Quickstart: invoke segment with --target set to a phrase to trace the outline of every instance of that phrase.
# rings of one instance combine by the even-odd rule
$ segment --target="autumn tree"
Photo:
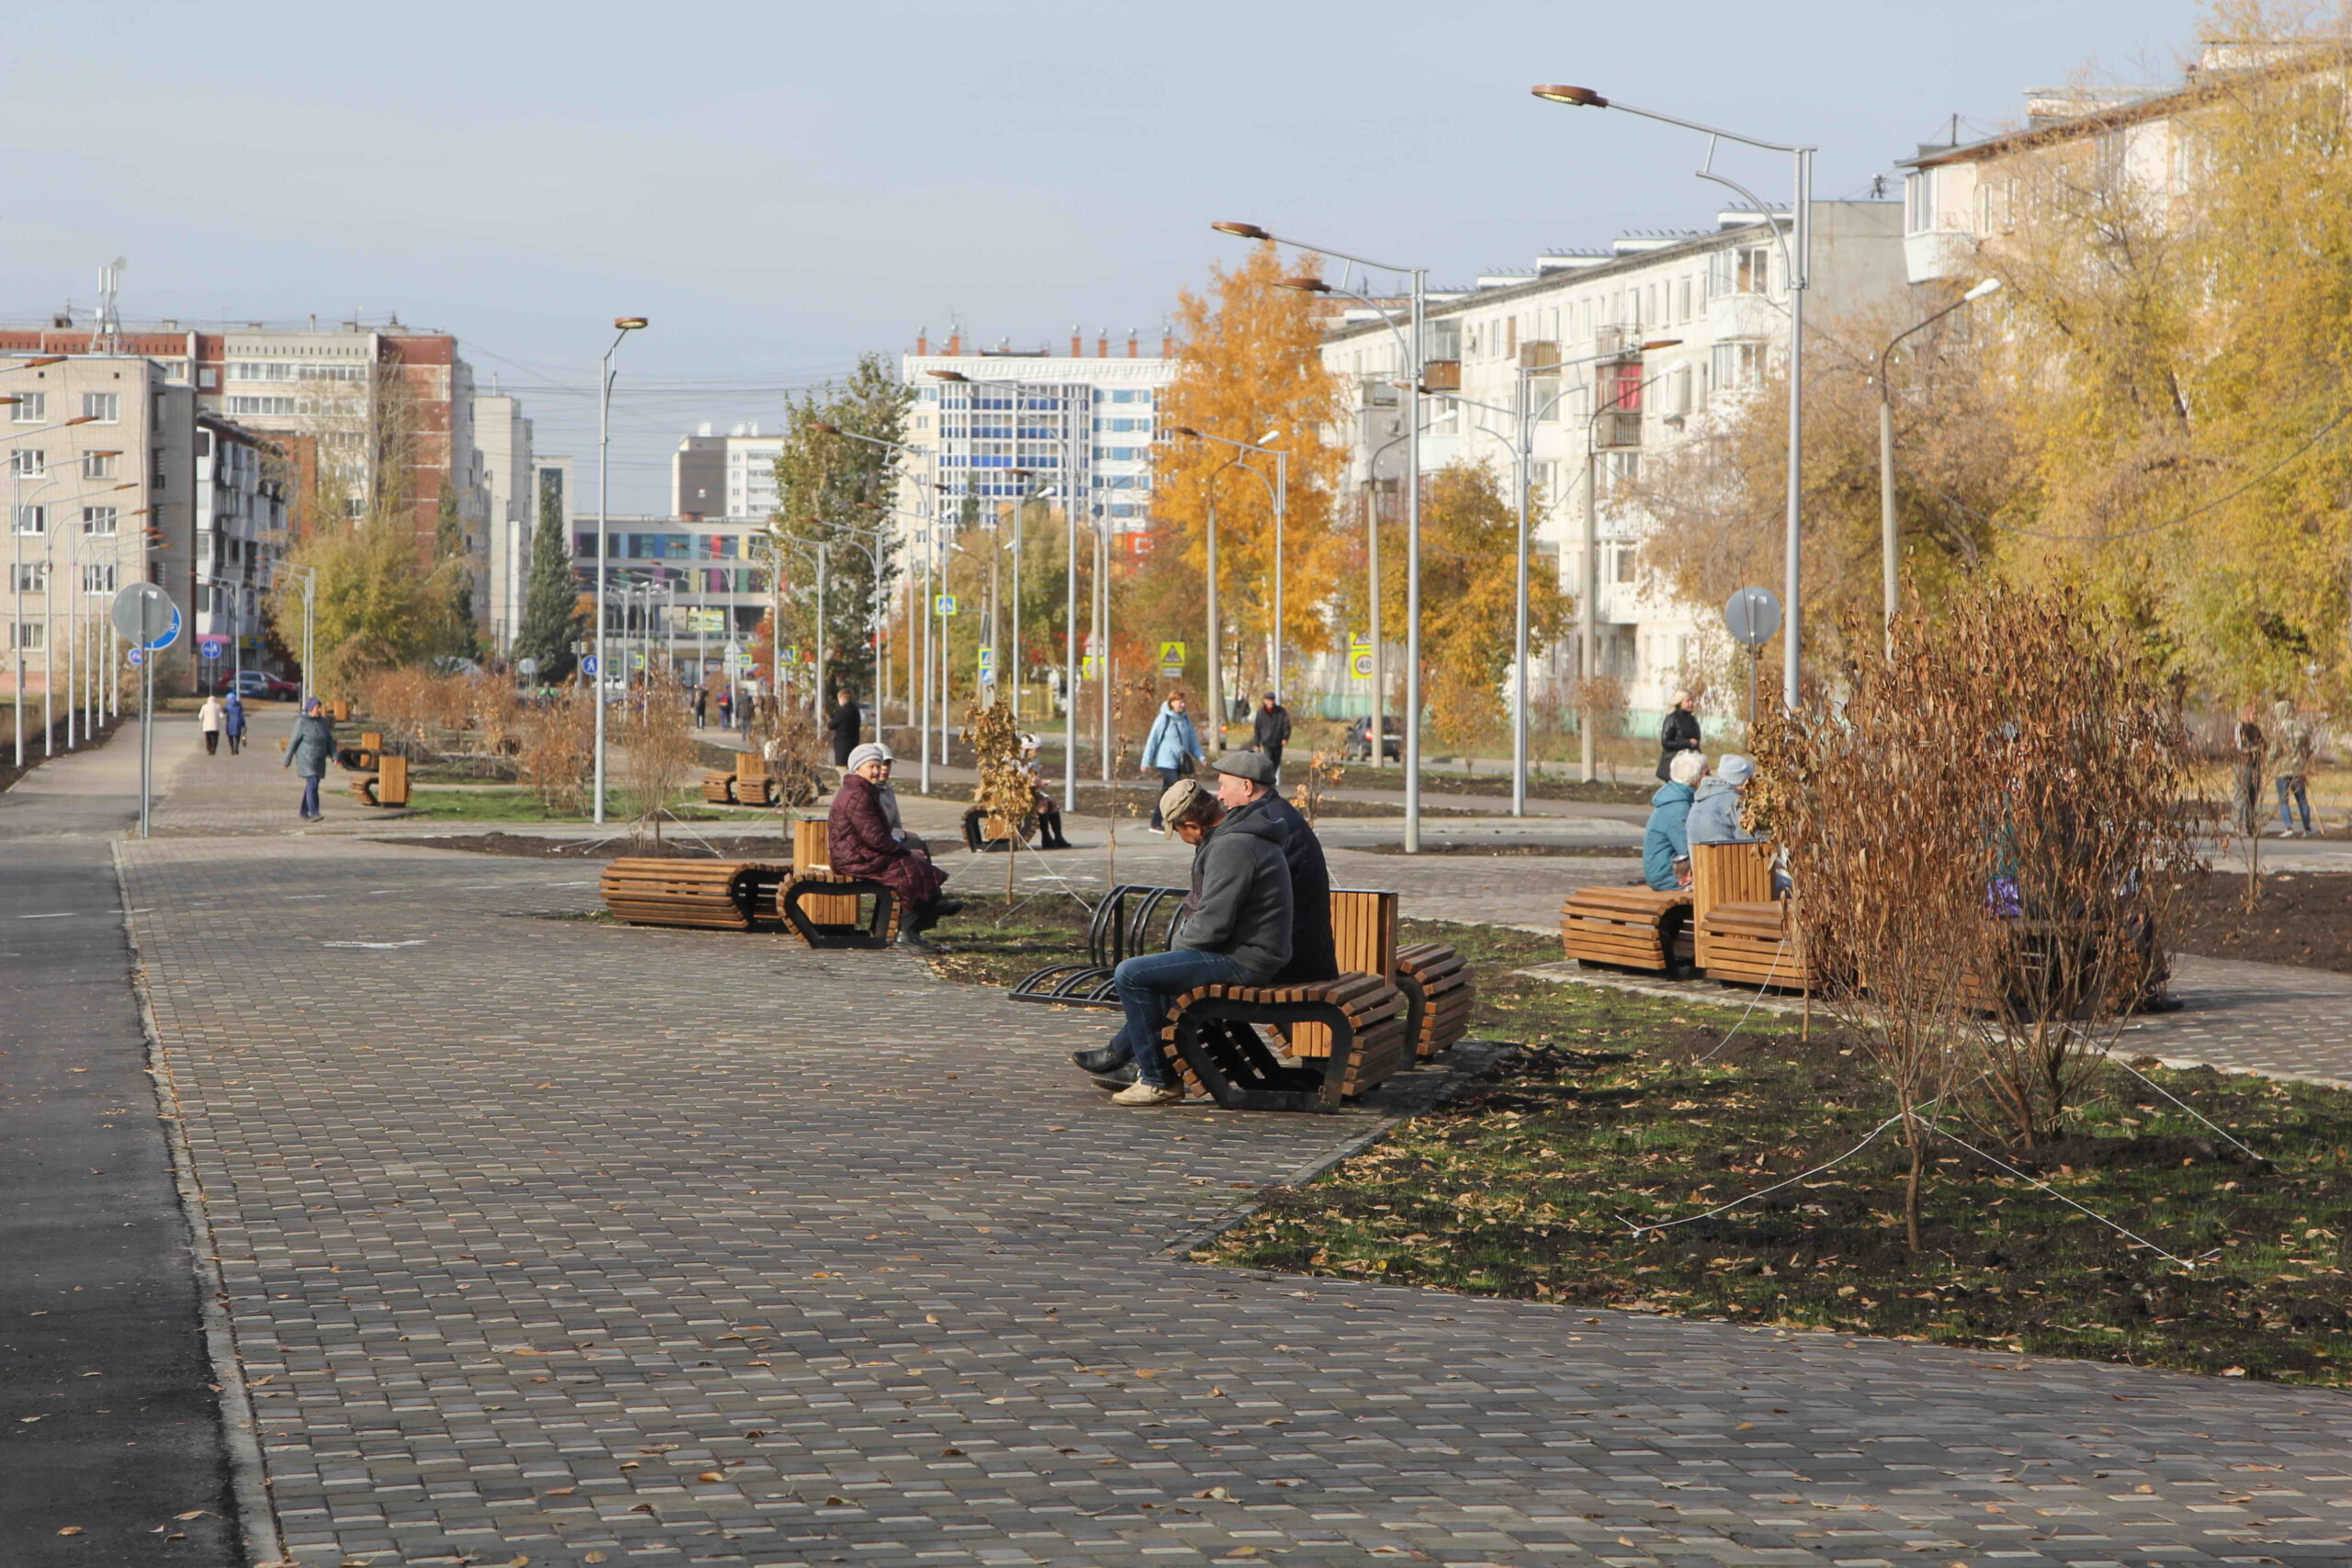
[[[870,690],[876,667],[872,641],[888,600],[895,571],[885,544],[895,527],[891,509],[898,492],[898,454],[820,426],[889,442],[902,441],[913,391],[893,377],[881,356],[868,353],[842,383],[829,382],[787,401],[787,432],[775,466],[779,508],[772,525],[786,574],[782,641],[811,650],[822,642],[829,684]],[[816,546],[826,544],[826,581],[820,626]]]
[[[1333,645],[1328,616],[1343,553],[1336,526],[1338,485],[1345,457],[1322,433],[1345,416],[1344,390],[1319,356],[1324,323],[1311,294],[1276,287],[1285,276],[1317,275],[1320,262],[1287,263],[1266,243],[1234,269],[1214,268],[1207,296],[1183,292],[1176,314],[1175,378],[1160,399],[1154,457],[1153,545],[1148,570],[1135,574],[1122,618],[1159,628],[1164,638],[1203,644],[1207,527],[1212,498],[1218,527],[1219,604],[1230,656],[1245,690],[1265,680],[1271,650],[1274,553],[1272,460],[1216,443],[1170,434],[1180,428],[1277,448],[1290,455],[1283,544],[1283,641],[1286,659],[1328,651]],[[1231,470],[1243,457],[1269,483]]]

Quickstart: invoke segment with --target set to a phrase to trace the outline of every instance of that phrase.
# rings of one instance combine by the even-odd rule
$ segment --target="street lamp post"
[[[1970,288],[1956,299],[1894,337],[1879,356],[1878,388],[1880,395],[1879,419],[1883,590],[1885,657],[1893,660],[1894,627],[1898,608],[1898,538],[1890,368],[1892,354],[1903,342],[1966,306],[2001,289],[2002,279],[1989,276]]]
[[[1319,279],[1288,279],[1283,287],[1342,294],[1377,310],[1402,350],[1407,395],[1406,441],[1407,536],[1407,649],[1405,748],[1405,853],[1420,852],[1420,786],[1419,773],[1421,699],[1420,619],[1420,407],[1424,393],[1426,338],[1427,269],[1404,267],[1277,236],[1252,223],[1219,222],[1213,228],[1244,239],[1286,243],[1377,270],[1408,275],[1411,281],[1409,336],[1399,333],[1392,313],[1362,295]],[[1381,748],[1378,714],[1379,695],[1376,690],[1371,746],[1376,757]]]
[[[1783,702],[1792,711],[1799,701],[1801,658],[1801,546],[1803,399],[1805,299],[1810,285],[1814,147],[1768,141],[1611,99],[1582,86],[1546,84],[1530,89],[1540,99],[1566,106],[1611,108],[1700,132],[1709,138],[1708,153],[1697,175],[1725,186],[1747,198],[1764,217],[1781,248],[1790,297],[1790,345],[1784,557],[1784,592],[1787,613],[1783,653]],[[1712,169],[1716,144],[1724,140],[1792,156],[1792,235],[1784,235],[1761,201],[1734,181]]]
[[[13,546],[11,596],[11,637],[15,658],[12,698],[15,735],[15,765],[22,769],[26,750],[24,722],[26,669],[24,626],[17,580],[21,580],[23,558],[22,479],[26,471],[20,451],[12,448],[9,457],[11,490],[9,525]],[[94,422],[96,416],[86,414],[9,435],[16,440]],[[40,368],[63,363],[67,356],[56,355],[33,358],[9,368],[17,370]],[[23,400],[19,396],[0,397],[0,406],[20,406]],[[43,559],[46,564],[50,553],[44,519]],[[50,639],[46,607],[43,619],[45,649]],[[46,742],[53,746],[53,735],[45,735]]]
[[[598,489],[594,648],[597,669],[591,683],[594,699],[594,752],[593,821],[601,825],[605,821],[606,720],[603,684],[607,676],[606,600],[608,576],[608,514],[609,413],[615,376],[614,355],[628,333],[647,327],[647,317],[616,317],[613,322],[616,335],[603,356],[600,380]],[[310,678],[306,662],[305,682]]]

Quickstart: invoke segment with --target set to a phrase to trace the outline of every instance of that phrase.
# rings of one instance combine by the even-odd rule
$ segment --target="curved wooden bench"
[[[1375,974],[1350,973],[1327,981],[1276,987],[1215,985],[1196,988],[1176,998],[1161,1032],[1160,1045],[1173,1071],[1190,1089],[1200,1089],[1228,1109],[1272,1111],[1335,1111],[1342,1098],[1361,1094],[1410,1063],[1403,992]],[[1279,1062],[1260,1032],[1260,1026],[1287,1029],[1295,1044],[1293,1064]]]
[[[600,879],[600,893],[608,910],[617,919],[635,924],[744,931],[753,930],[770,916],[775,889],[790,873],[778,863],[624,857],[609,861]]]
[[[1716,902],[1700,919],[1697,934],[1699,963],[1708,978],[1736,984],[1809,991],[1818,987],[1818,976],[1789,923],[1790,904],[1784,900]]]
[[[1588,963],[1666,973],[1692,962],[1694,955],[1690,919],[1691,898],[1688,890],[1663,891],[1630,886],[1585,886],[1573,891],[1562,910],[1561,928],[1566,956]]]
[[[826,818],[807,818],[793,822],[793,874],[775,892],[775,916],[813,949],[875,949],[895,942],[903,912],[897,893],[883,883],[834,874],[828,864],[830,827]],[[870,912],[861,912],[861,900],[871,900]]]
[[[717,804],[732,804],[736,801],[733,791],[734,776],[731,773],[704,773],[701,784],[702,794],[707,802]]]
[[[409,760],[403,756],[386,754],[376,760],[377,771],[359,774],[352,782],[351,792],[356,800],[371,807],[403,807],[409,805]]]
[[[1408,1034],[1417,1059],[1426,1061],[1446,1051],[1466,1035],[1476,997],[1470,970],[1456,950],[1444,943],[1421,943],[1396,950],[1397,987],[1408,999]]]

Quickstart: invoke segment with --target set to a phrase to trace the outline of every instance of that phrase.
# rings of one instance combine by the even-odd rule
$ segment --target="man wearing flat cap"
[[[1294,915],[1291,961],[1272,979],[1277,984],[1330,979],[1338,974],[1329,904],[1330,880],[1319,840],[1302,814],[1279,794],[1276,784],[1279,758],[1256,751],[1227,752],[1211,763],[1213,784],[1228,824],[1239,821],[1264,821],[1273,828],[1290,875]]]
[[[1113,1097],[1118,1105],[1150,1106],[1181,1101],[1185,1091],[1161,1053],[1159,1037],[1170,999],[1199,986],[1213,984],[1264,985],[1291,961],[1293,913],[1290,876],[1275,828],[1263,817],[1236,821],[1228,818],[1219,799],[1191,778],[1180,779],[1160,796],[1159,814],[1171,830],[1194,848],[1190,895],[1182,908],[1170,951],[1127,958],[1114,972],[1113,984],[1124,1011],[1123,1027],[1104,1049],[1072,1054],[1080,1068],[1102,1076],[1133,1063],[1137,1078]]]

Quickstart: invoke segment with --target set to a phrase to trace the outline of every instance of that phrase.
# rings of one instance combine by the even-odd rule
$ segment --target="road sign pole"
[[[142,697],[141,705],[140,836],[143,840],[150,837],[151,824],[154,709],[153,705],[153,673],[156,659],[151,649],[141,660]]]

